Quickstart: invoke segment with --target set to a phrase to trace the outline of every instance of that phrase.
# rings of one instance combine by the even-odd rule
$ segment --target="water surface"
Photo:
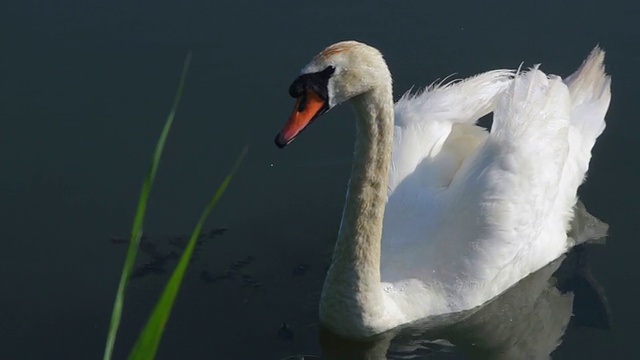
[[[586,254],[591,274],[601,285],[613,314],[611,329],[569,325],[552,357],[559,359],[634,358],[634,332],[639,321],[633,289],[640,280],[636,266],[639,169],[632,147],[638,142],[637,96],[640,28],[636,26],[638,5],[630,1],[534,2],[436,2],[414,1],[371,3],[351,1],[299,2],[222,1],[92,2],[5,1],[0,38],[0,160],[3,170],[0,180],[1,250],[0,352],[5,359],[45,358],[84,359],[100,358],[125,248],[111,243],[111,237],[127,235],[141,181],[176,88],[182,62],[188,50],[193,50],[193,61],[184,96],[151,199],[146,228],[148,236],[160,242],[189,232],[208,199],[245,143],[251,145],[250,155],[208,224],[210,228],[224,227],[229,230],[204,245],[187,278],[161,345],[159,358],[277,359],[296,354],[320,355],[327,338],[318,336],[317,303],[340,217],[354,136],[351,110],[346,106],[331,111],[283,152],[271,143],[294,103],[287,95],[288,86],[309,58],[328,44],[348,38],[367,42],[382,50],[393,73],[396,99],[412,86],[422,86],[454,73],[461,77],[496,68],[542,63],[542,69],[565,76],[573,71],[597,42],[607,51],[607,68],[613,79],[613,97],[606,130],[595,147],[587,183],[579,191],[589,211],[611,226],[607,245],[590,248]],[[161,274],[134,279],[126,300],[124,319],[116,348],[117,359],[125,356],[167,277]],[[440,335],[422,334],[434,358],[467,358],[476,354],[468,348],[430,341]]]

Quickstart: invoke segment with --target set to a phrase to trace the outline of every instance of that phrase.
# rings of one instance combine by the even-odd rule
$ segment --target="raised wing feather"
[[[424,186],[439,187],[443,182],[448,183],[459,166],[461,156],[465,156],[470,144],[477,145],[473,138],[484,139],[483,131],[474,125],[477,120],[494,109],[497,95],[505,90],[514,73],[505,69],[487,72],[464,80],[452,82],[443,86],[433,85],[418,94],[405,94],[394,107],[395,117],[394,144],[390,180],[390,191],[393,192],[397,185],[404,180],[407,175],[414,174],[419,165],[429,167],[420,173]],[[446,140],[471,140],[466,146],[449,146],[443,150]],[[426,158],[431,164],[421,164]],[[431,178],[436,173],[438,178]],[[458,145],[466,141],[458,141]]]

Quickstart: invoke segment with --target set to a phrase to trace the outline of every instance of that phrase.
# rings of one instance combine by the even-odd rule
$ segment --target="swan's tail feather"
[[[592,89],[591,93],[600,97],[606,89],[609,81],[609,77],[605,73],[604,61],[605,57],[605,52],[597,45],[576,71],[565,79],[565,82],[572,91],[580,88],[587,89]]]
[[[566,147],[566,135],[569,124],[570,97],[566,87],[557,76],[548,76],[540,70],[538,64],[528,71],[519,73],[499,100],[494,115],[494,119],[491,134],[492,139],[505,145],[510,144],[515,148],[526,152],[533,151],[556,152],[562,149],[551,149],[556,146]]]
[[[571,114],[568,138],[569,146],[569,152],[561,180],[560,187],[566,189],[559,198],[559,209],[563,209],[566,228],[573,215],[573,207],[577,202],[576,190],[582,183],[587,173],[591,156],[591,151],[598,137],[605,130],[605,115],[608,109],[611,97],[610,87],[612,79],[605,73],[604,64],[605,52],[596,46],[587,58],[575,72],[564,80],[569,90],[571,98]],[[570,244],[579,239],[569,239]]]
[[[577,71],[565,79],[565,83],[568,87],[572,98],[572,108],[571,124],[581,135],[589,152],[594,144],[596,139],[605,129],[605,121],[604,117],[609,105],[611,97],[610,87],[611,83],[611,79],[605,72],[604,64],[605,52],[597,45]]]

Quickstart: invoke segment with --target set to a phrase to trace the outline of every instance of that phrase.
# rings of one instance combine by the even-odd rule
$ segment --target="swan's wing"
[[[505,90],[514,73],[507,70],[494,70],[466,79],[449,83],[445,85],[432,85],[419,94],[405,94],[396,104],[394,109],[395,115],[394,144],[389,187],[391,193],[410,173],[421,177],[423,187],[439,187],[442,182],[448,184],[460,165],[460,157],[465,156],[468,150],[475,147],[485,136],[484,131],[474,125],[479,118],[494,110],[497,95]],[[446,140],[460,140],[445,149],[445,154],[442,154]],[[434,159],[439,156],[438,160],[419,166],[425,158]],[[417,170],[421,174],[415,174]]]
[[[555,259],[570,246],[566,239],[567,224],[571,216],[577,189],[583,178],[589,161],[591,148],[604,126],[604,116],[609,104],[609,80],[603,71],[601,54],[596,49],[577,73],[565,83],[557,76],[548,77],[536,68],[517,77],[502,96],[495,110],[492,130],[486,141],[463,165],[455,176],[447,192],[438,239],[440,257],[454,261],[442,266],[482,288],[477,295],[486,298],[496,295],[518,280]],[[474,299],[465,299],[471,304]]]
[[[571,103],[569,91],[560,78],[555,76],[549,78],[535,67],[529,72],[519,74],[500,99],[496,108],[491,132],[486,141],[472,156],[467,159],[454,178],[448,191],[439,240],[448,256],[460,262],[459,272],[480,282],[494,283],[498,288],[504,285],[494,277],[521,255],[522,266],[512,270],[513,279],[520,279],[533,270],[528,261],[543,262],[538,268],[560,255],[565,247],[552,237],[563,236],[561,231],[551,231],[549,220],[554,220],[552,215],[558,194],[558,187],[569,149],[568,137]],[[549,258],[544,259],[532,253],[531,244],[542,235],[547,237]],[[559,230],[561,224],[553,224]]]
[[[510,81],[508,73],[489,75],[483,86],[471,86],[477,93],[453,86],[425,94],[423,99],[406,97],[397,104],[397,110],[391,188],[383,231],[381,273],[383,281],[396,283],[401,289],[406,279],[420,279],[419,289],[428,289],[441,302],[431,305],[452,311],[477,305],[495,296],[531,272],[537,270],[562,254],[571,245],[566,236],[567,223],[571,216],[577,188],[582,181],[589,162],[591,148],[604,127],[604,117],[610,101],[610,80],[602,69],[603,53],[597,48],[576,73],[564,81],[556,76],[548,77],[536,68]],[[476,118],[494,109],[494,118],[491,133],[483,138],[471,129]],[[466,139],[468,150],[459,142],[449,141],[456,138]],[[439,179],[429,174],[445,172]]]
[[[513,72],[505,70],[496,70],[442,86],[431,86],[418,95],[405,95],[395,106],[394,144],[389,182],[389,195],[384,218],[382,249],[382,276],[385,281],[394,281],[411,275],[415,264],[422,264],[425,260],[424,254],[430,250],[428,240],[432,240],[431,233],[437,227],[438,215],[441,211],[437,195],[448,187],[451,180],[468,154],[473,152],[486,139],[487,133],[481,128],[474,125],[478,118],[495,109],[497,96],[506,89],[513,76]]]
[[[546,226],[558,193],[558,185],[569,147],[567,140],[571,100],[568,89],[559,78],[549,78],[539,70],[534,69],[511,80],[503,94],[499,90],[491,132],[483,142],[465,158],[449,185],[438,190],[416,185],[418,170],[406,176],[391,194],[387,206],[383,231],[381,273],[383,281],[400,284],[407,279],[419,279],[432,293],[441,294],[447,311],[457,311],[475,306],[495,296],[529,273],[554,259],[563,252],[563,244],[547,235],[562,236],[562,232],[551,231]],[[532,240],[542,235],[546,236],[544,245],[555,246],[540,256],[531,253],[541,249],[531,249]],[[531,262],[541,262],[538,267],[532,268]],[[439,171],[439,167],[430,167],[429,171]],[[509,266],[519,262],[519,266]]]

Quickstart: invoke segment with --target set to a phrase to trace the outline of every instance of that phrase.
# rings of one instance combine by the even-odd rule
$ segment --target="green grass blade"
[[[206,207],[197,223],[186,247],[160,298],[157,303],[144,329],[140,335],[128,359],[135,360],[152,359],[154,358],[176,297],[183,278],[199,236],[203,225],[209,214],[224,192],[241,163],[249,148],[245,147],[239,156],[230,172],[226,177]]]
[[[130,241],[115,300],[106,344],[104,354],[104,360],[110,360],[113,352],[116,336],[120,322],[124,298],[125,290],[135,262],[138,247],[143,231],[143,222],[149,195],[160,161],[161,155],[179,103],[181,98],[191,58],[191,53],[189,53],[185,61],[176,95],[173,104],[155,148],[150,166],[143,182],[141,191],[133,224]]]

